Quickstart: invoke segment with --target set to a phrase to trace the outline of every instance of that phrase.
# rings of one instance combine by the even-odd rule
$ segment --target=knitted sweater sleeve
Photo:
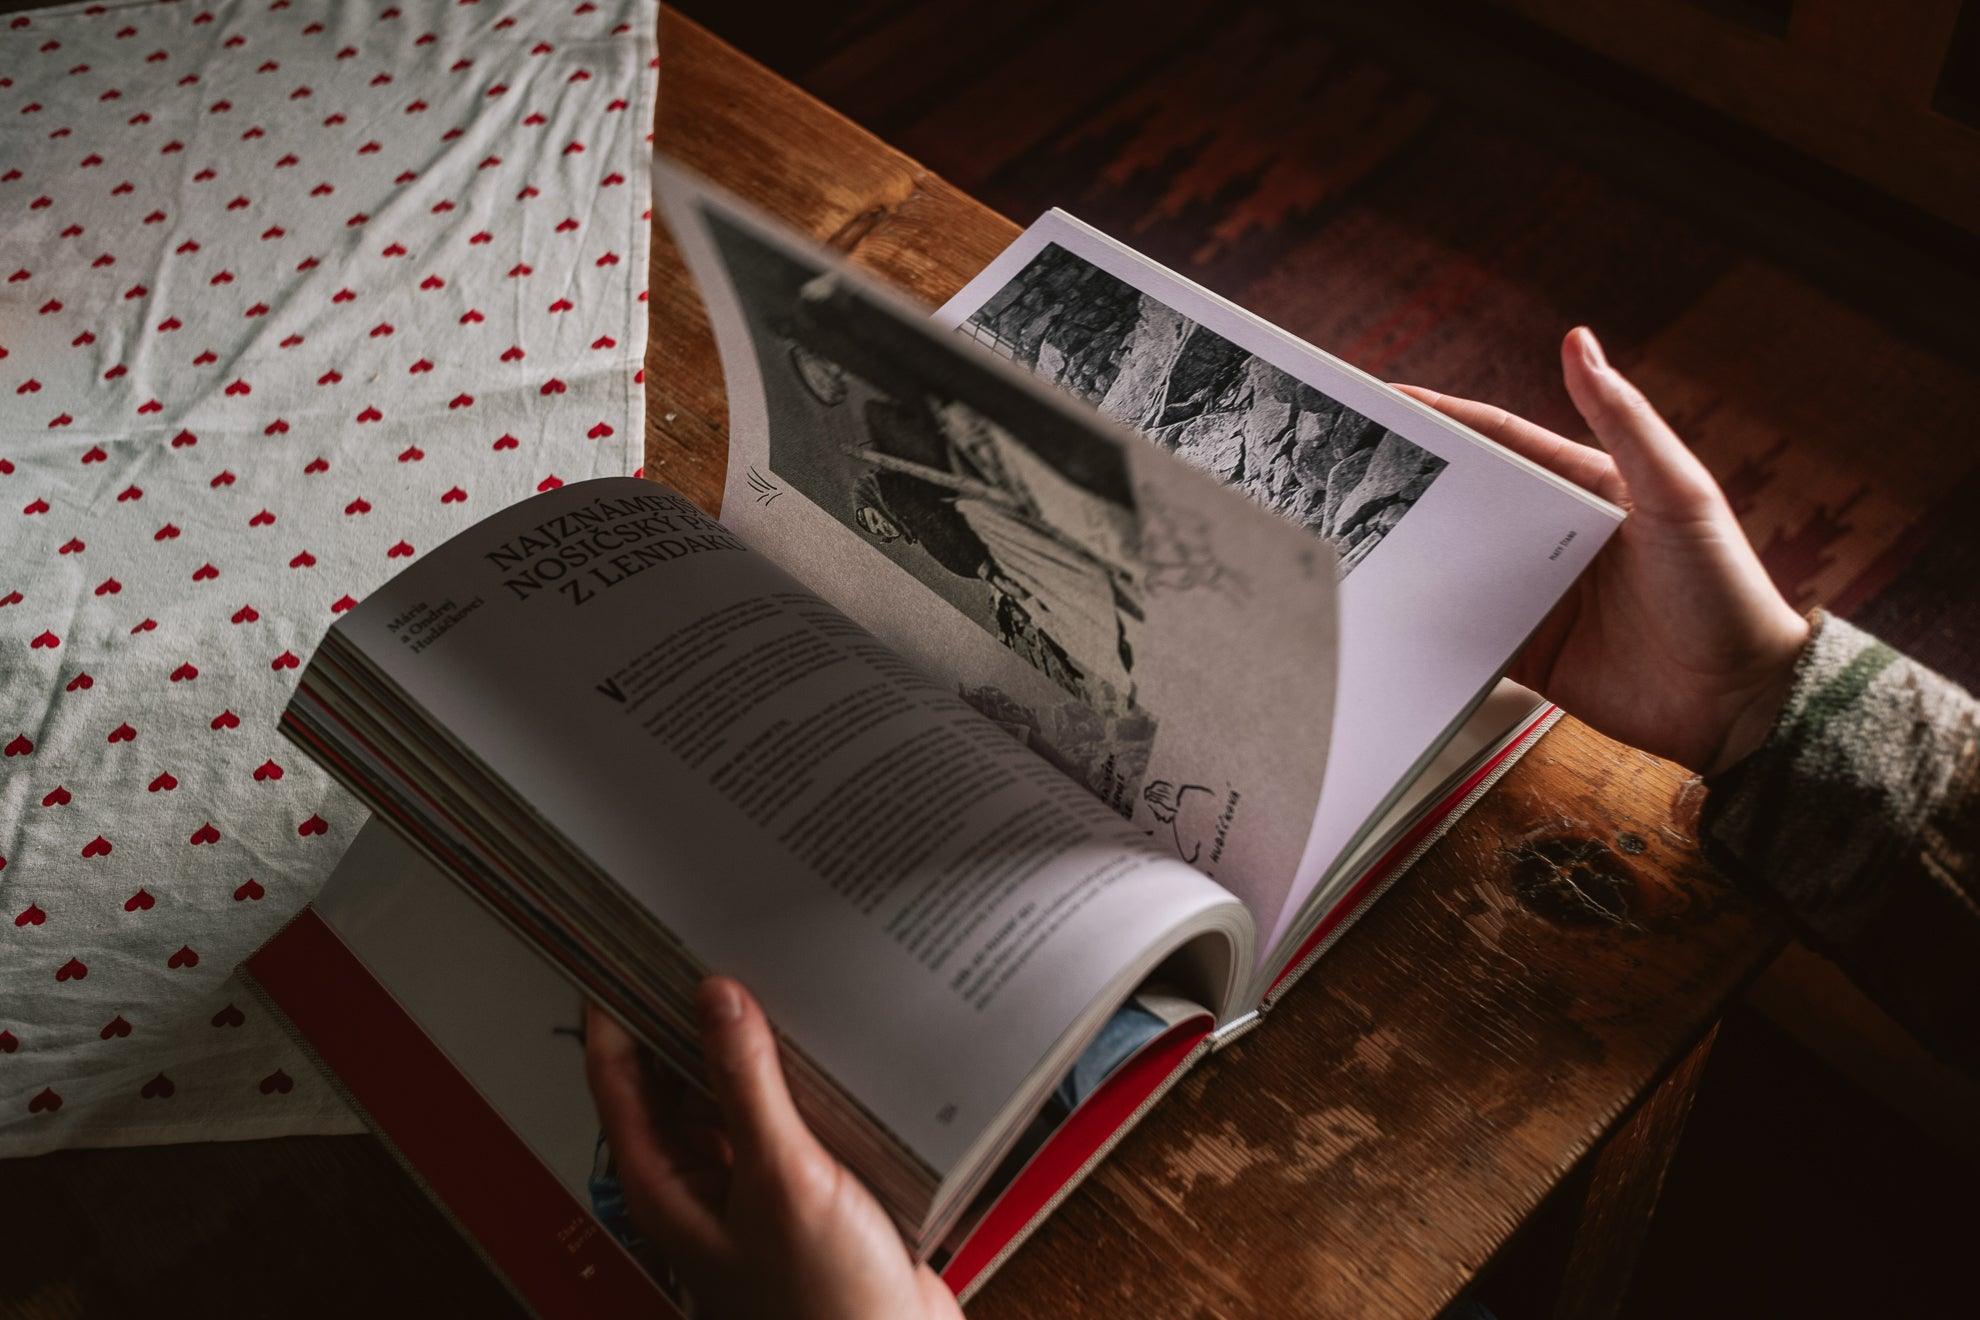
[[[1765,745],[1711,782],[1700,832],[1728,872],[1784,905],[1806,941],[1836,961],[1865,992],[1944,1059],[1966,1071],[1980,1073],[1980,702],[1961,688],[1841,620],[1818,611],[1787,700]]]

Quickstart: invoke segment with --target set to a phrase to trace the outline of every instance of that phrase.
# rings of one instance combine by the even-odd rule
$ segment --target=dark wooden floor
[[[770,0],[686,0],[680,8],[961,187],[1020,222],[1058,204],[1370,371],[1493,400],[1573,435],[1580,427],[1558,384],[1555,342],[1575,322],[1592,323],[1727,485],[1771,572],[1799,605],[1829,604],[1970,686],[1980,686],[1980,443],[1980,380],[1971,328],[1980,246],[1518,25],[1414,0],[1374,6],[1291,0],[868,0],[809,6]],[[1629,1315],[1929,1313],[1954,1309],[1964,1292],[1954,1206],[1971,1172],[1750,1011],[1738,1013],[1721,1036],[1636,1279]],[[1544,1215],[1481,1289],[1506,1320],[1540,1312],[1533,1262],[1547,1245]]]

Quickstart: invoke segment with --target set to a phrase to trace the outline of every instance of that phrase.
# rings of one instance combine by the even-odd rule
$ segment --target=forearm
[[[1980,1073],[1980,781],[1980,703],[1956,685],[1905,658],[1844,621],[1820,614],[1780,716],[1762,748],[1712,781],[1700,832],[1736,876],[1780,900],[1812,944],[1836,960],[1863,989],[1935,1051],[1964,1070]]]

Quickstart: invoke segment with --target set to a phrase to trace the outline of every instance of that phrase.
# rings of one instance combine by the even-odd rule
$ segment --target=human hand
[[[893,1223],[863,1185],[820,1146],[795,1109],[781,1071],[774,1036],[760,1008],[739,982],[712,976],[700,986],[697,1007],[715,1107],[688,1092],[678,1078],[657,1075],[649,1056],[619,1024],[594,1006],[587,1010],[586,1072],[634,1221],[657,1244],[706,1315],[804,1317],[819,1320],[880,1316],[961,1318],[960,1307],[934,1272],[912,1262]]]
[[[1660,755],[1707,776],[1727,769],[1763,743],[1783,702],[1810,627],[1775,588],[1712,476],[1635,387],[1608,363],[1591,331],[1581,326],[1564,338],[1561,351],[1565,388],[1603,448],[1575,443],[1497,407],[1404,384],[1395,387],[1557,474],[1626,509],[1629,517],[1526,645],[1510,675],[1612,738]]]

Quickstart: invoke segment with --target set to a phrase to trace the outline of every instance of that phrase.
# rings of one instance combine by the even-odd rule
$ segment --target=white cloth
[[[314,893],[360,825],[363,813],[276,732],[299,666],[337,613],[456,530],[551,483],[633,470],[640,452],[656,10],[650,0],[272,0],[66,6],[0,19],[0,777],[0,1151],[354,1129],[355,1119],[229,972]]]

